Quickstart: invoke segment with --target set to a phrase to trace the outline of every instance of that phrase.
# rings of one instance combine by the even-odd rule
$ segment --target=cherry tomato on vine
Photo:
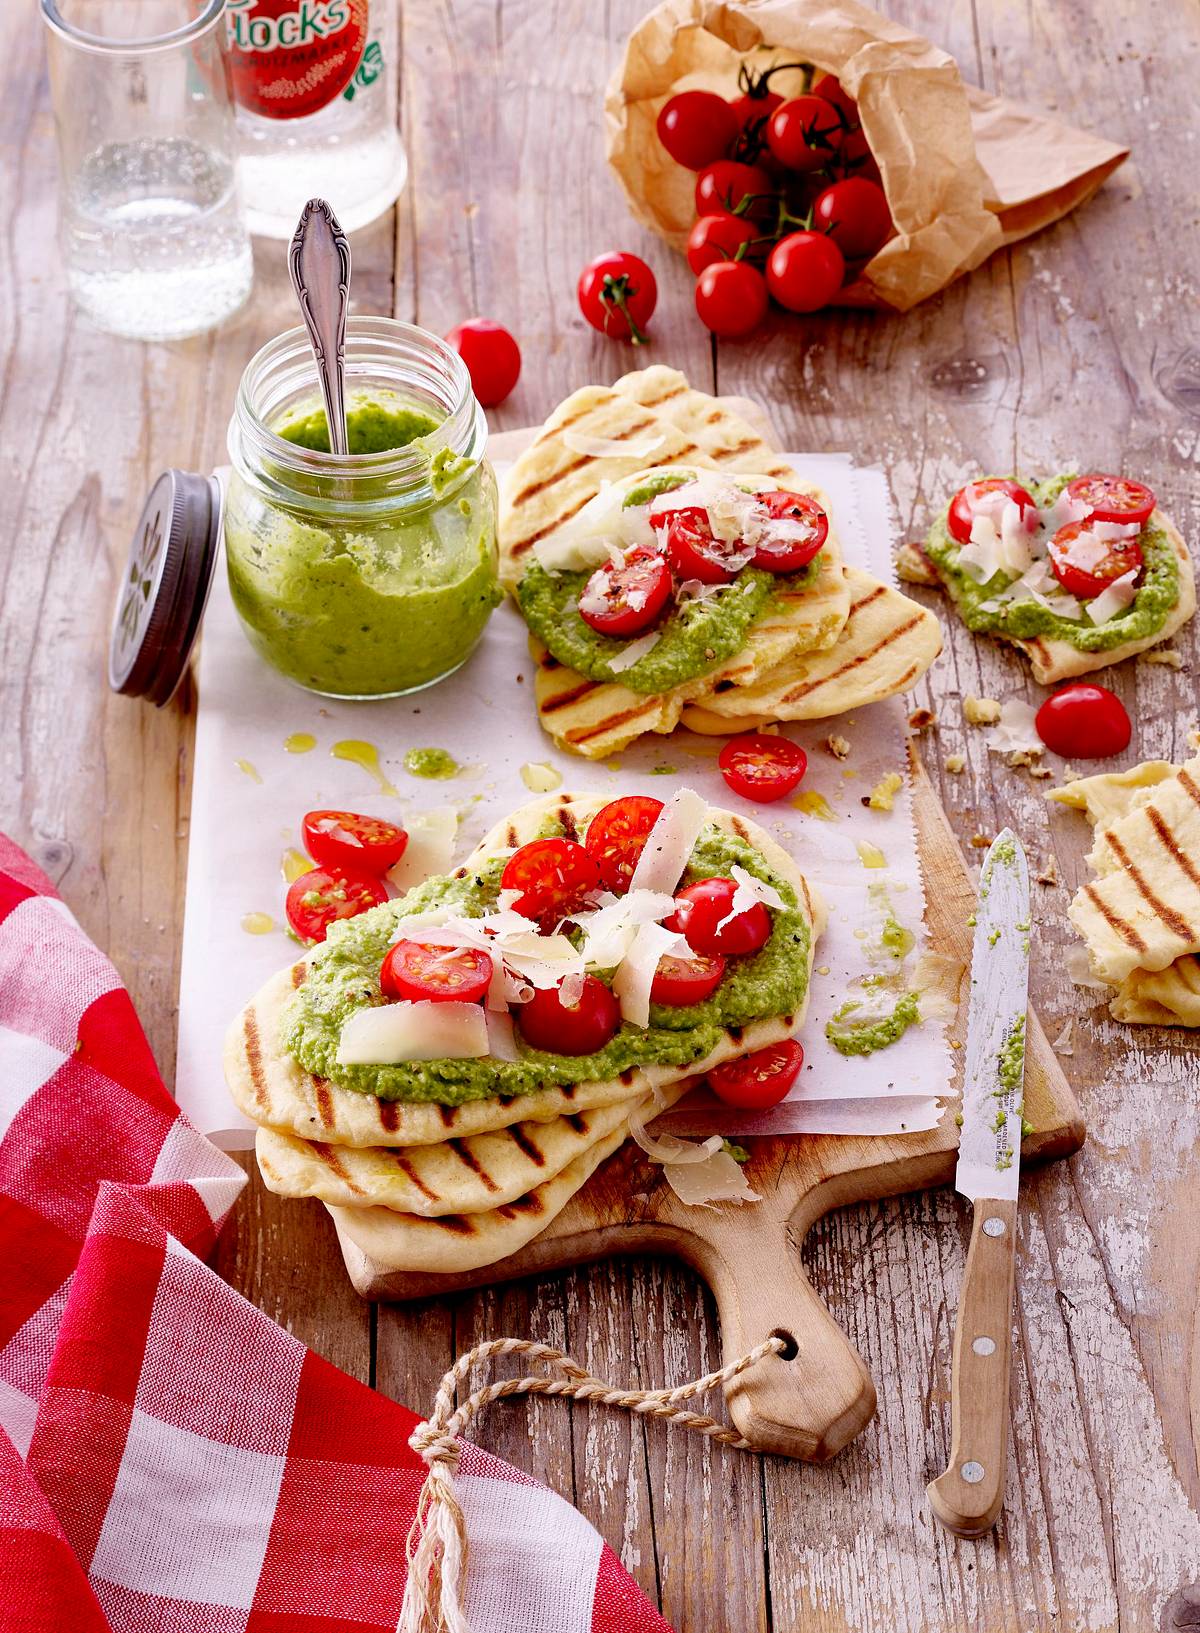
[[[1137,538],[1104,540],[1096,536],[1093,525],[1097,518],[1093,517],[1081,522],[1070,523],[1059,529],[1049,541],[1048,550],[1052,571],[1068,594],[1084,599],[1093,599],[1117,579],[1132,571],[1140,571],[1144,563],[1144,555]]]
[[[674,510],[652,511],[649,518],[651,527],[665,531],[667,554],[680,581],[697,580],[706,584],[730,583],[745,564],[745,552],[740,539],[727,540],[717,537],[713,532],[707,511],[703,507],[695,506]]]
[[[756,226],[745,219],[723,214],[701,215],[690,229],[686,253],[689,265],[694,274],[698,275],[710,265],[718,261],[733,260],[742,246],[751,244],[757,236]]]
[[[315,864],[343,866],[355,871],[377,875],[385,874],[402,856],[408,843],[408,834],[401,826],[385,820],[346,811],[322,809],[306,813],[302,821],[303,844]]]
[[[704,168],[698,176],[694,197],[697,215],[726,213],[733,214],[746,199],[752,200],[740,214],[751,219],[760,219],[769,211],[775,188],[769,175],[761,166],[723,158]]]
[[[822,233],[802,230],[787,235],[776,244],[768,257],[766,275],[768,291],[780,305],[793,312],[811,313],[827,305],[842,286],[845,275],[845,260],[834,239]]]
[[[1157,498],[1147,485],[1123,477],[1101,474],[1090,474],[1076,478],[1068,484],[1067,491],[1070,496],[1089,505],[1091,513],[1090,519],[1120,523],[1146,523],[1155,507]]]
[[[510,394],[517,382],[521,365],[521,354],[517,343],[509,331],[500,324],[486,318],[473,318],[453,328],[446,337],[447,341],[461,356],[471,378],[474,394],[483,408],[498,405]]]
[[[561,921],[588,904],[600,889],[600,874],[596,862],[583,845],[562,837],[547,837],[524,844],[505,863],[500,882],[501,891],[518,891],[514,907],[516,912],[537,922],[545,932],[552,931]]]
[[[966,483],[954,496],[947,512],[947,528],[953,538],[960,543],[969,543],[977,506],[987,495],[1000,492],[1016,503],[1027,528],[1032,532],[1038,524],[1038,511],[1034,499],[1021,485],[1009,479],[989,478]]]
[[[719,955],[689,958],[667,955],[660,960],[653,978],[650,997],[652,1002],[672,1007],[689,1005],[702,1002],[712,995],[723,979],[726,967],[726,959]]]
[[[760,804],[770,803],[786,796],[798,786],[807,771],[807,755],[803,749],[789,739],[760,733],[747,733],[729,740],[722,749],[718,759],[718,766],[726,783],[733,792],[750,801]]]
[[[618,895],[626,894],[647,839],[663,809],[663,802],[649,796],[626,796],[603,807],[589,822],[583,845],[597,865],[604,888]]]
[[[709,1072],[708,1081],[713,1093],[726,1104],[741,1109],[764,1109],[776,1105],[786,1097],[803,1064],[804,1050],[796,1039],[785,1039],[748,1055],[721,1065]]]
[[[768,290],[764,276],[757,268],[745,262],[724,261],[711,264],[701,273],[696,285],[695,302],[697,314],[708,329],[721,338],[741,338],[757,328],[768,310]]]
[[[811,88],[812,94],[834,105],[841,112],[848,127],[853,128],[859,125],[859,116],[857,103],[844,89],[838,79],[833,74],[822,74],[814,82]]]
[[[862,176],[853,176],[834,183],[818,196],[813,207],[813,226],[829,233],[847,260],[872,256],[891,234],[893,225],[886,198],[880,185]]]
[[[557,1054],[577,1056],[593,1054],[604,1048],[620,1028],[621,1020],[618,1001],[597,976],[586,975],[579,1001],[573,1005],[564,1004],[559,988],[536,989],[532,998],[514,1012],[524,1041],[533,1048]]]
[[[578,301],[583,315],[592,327],[612,338],[629,339],[635,344],[645,343],[644,330],[655,309],[657,298],[656,280],[650,267],[638,257],[626,252],[609,252],[592,261],[581,273],[577,289]]]
[[[737,887],[733,879],[718,876],[703,880],[676,895],[676,910],[664,922],[666,927],[684,935],[693,952],[703,955],[742,955],[758,951],[770,937],[772,926],[769,910],[762,902],[756,902],[733,918],[729,917]]]
[[[285,912],[290,927],[299,940],[307,944],[319,943],[325,939],[329,925],[336,921],[354,917],[388,900],[386,889],[378,878],[363,872],[354,872],[336,865],[313,869],[299,876],[290,886],[286,895]]]
[[[488,991],[494,972],[492,957],[483,949],[468,947],[449,948],[403,939],[390,948],[381,965],[380,984],[384,996],[393,1000],[479,1002]]]
[[[1072,760],[1104,758],[1121,753],[1131,741],[1132,727],[1128,713],[1118,697],[1106,688],[1095,684],[1080,682],[1063,687],[1042,704],[1035,717],[1035,730],[1050,750]]]
[[[734,99],[731,105],[743,134],[751,136],[758,132],[765,132],[766,122],[785,99],[780,93],[767,89],[758,94],[746,93]]]
[[[655,550],[639,547],[626,552],[621,564],[610,563],[598,568],[588,580],[579,600],[580,615],[591,628],[610,636],[633,635],[649,627],[669,600],[673,589],[673,579],[669,563]]]
[[[763,493],[759,499],[760,506],[773,520],[793,524],[768,533],[757,545],[753,559],[753,565],[778,573],[796,572],[814,559],[824,544],[828,534],[828,515],[811,496],[780,489]]]
[[[659,112],[656,125],[659,141],[672,159],[687,169],[699,171],[725,155],[736,140],[741,127],[739,118],[733,106],[717,93],[696,89],[682,92],[670,98]]]
[[[839,110],[819,96],[809,94],[791,99],[781,104],[772,114],[766,129],[768,145],[775,158],[788,169],[799,172],[813,171],[827,166],[841,147],[844,135],[844,126]]]

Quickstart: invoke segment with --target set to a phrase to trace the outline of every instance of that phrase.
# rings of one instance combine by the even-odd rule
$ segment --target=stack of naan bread
[[[549,1087],[524,1095],[473,1100],[456,1106],[380,1099],[307,1073],[283,1046],[285,1013],[291,993],[307,978],[305,959],[279,972],[242,1011],[227,1034],[225,1074],[234,1102],[258,1127],[255,1150],[266,1185],[281,1195],[318,1198],[330,1208],[349,1261],[351,1249],[365,1257],[375,1272],[464,1273],[514,1254],[548,1225],[629,1133],[631,1116],[647,1117],[670,1105],[711,1068],[794,1034],[806,1008],[729,1031],[707,1057],[682,1069],[653,1064],[625,1072],[618,1079]],[[607,802],[601,797],[561,793],[527,805],[491,831],[461,869],[462,873],[539,835],[550,815],[567,813],[571,827],[581,827]],[[744,817],[710,808],[707,819],[752,844],[774,871],[792,884],[809,927],[808,974],[826,914],[793,859],[759,827]]]
[[[1075,894],[1068,915],[1084,940],[1092,973],[1115,990],[1109,1009],[1116,1020],[1127,1023],[1200,1027],[1200,804],[1200,756],[1178,767],[1164,761],[1147,761],[1128,770],[1077,779],[1051,791],[1048,798],[1084,811],[1093,825],[1094,843],[1087,861],[1095,877]]]
[[[668,733],[680,724],[700,732],[729,736],[769,722],[825,718],[904,691],[928,668],[941,649],[940,625],[933,614],[870,575],[843,562],[833,516],[816,581],[782,594],[779,607],[753,626],[743,651],[703,675],[652,696],[612,682],[591,680],[560,664],[537,639],[530,640],[537,667],[536,700],[541,724],[559,746],[593,759],[611,755],[645,733]],[[828,500],[796,474],[748,416],[755,410],[694,390],[680,371],[656,366],[620,378],[613,387],[586,386],[565,399],[507,473],[502,485],[499,530],[502,581],[512,590],[533,558],[534,547],[575,515],[608,484],[653,467],[675,465],[773,477],[784,487],[813,494],[828,512]]]

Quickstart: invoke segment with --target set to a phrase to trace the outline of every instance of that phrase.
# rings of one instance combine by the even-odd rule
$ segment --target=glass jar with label
[[[226,0],[225,41],[236,108],[242,193],[251,232],[277,238],[290,238],[305,201],[316,194],[329,200],[347,233],[365,225],[391,206],[405,183],[408,163],[397,126],[397,6],[394,0]]]
[[[307,334],[297,327],[258,352],[244,373],[229,434],[233,470],[226,499],[224,528],[229,584],[235,606],[250,642],[273,667],[309,690],[333,696],[360,698],[400,695],[438,681],[466,661],[498,601],[495,478],[485,456],[487,426],[461,359],[443,340],[421,329],[386,318],[350,318],[346,332],[348,457],[332,455]]]

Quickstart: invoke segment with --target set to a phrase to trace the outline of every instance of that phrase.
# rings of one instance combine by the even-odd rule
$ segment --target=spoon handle
[[[314,353],[329,431],[331,451],[336,455],[348,455],[345,401],[345,341],[351,267],[349,243],[328,202],[316,197],[305,205],[289,249],[289,270]]]

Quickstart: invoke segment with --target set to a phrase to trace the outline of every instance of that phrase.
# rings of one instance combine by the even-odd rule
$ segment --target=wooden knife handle
[[[993,1527],[1002,1507],[1005,1481],[1011,1352],[1011,1322],[1015,1267],[1016,1201],[995,1201],[980,1197],[975,1204],[971,1239],[956,1323],[952,1367],[952,1435],[949,1467],[926,1488],[934,1515],[948,1530],[965,1537],[981,1536]]]

